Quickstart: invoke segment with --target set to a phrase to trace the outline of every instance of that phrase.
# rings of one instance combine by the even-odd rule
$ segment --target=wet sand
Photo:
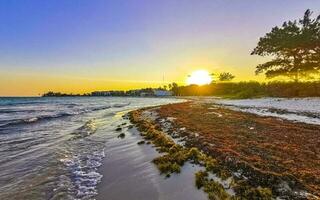
[[[195,180],[194,173],[199,170],[199,168],[190,164],[186,164],[182,169],[180,174],[174,174],[169,178],[165,178],[151,161],[160,154],[150,145],[145,144],[139,145],[136,143],[142,139],[139,133],[135,128],[131,129],[124,128],[122,132],[127,134],[124,139],[116,138],[121,132],[115,132],[115,137],[106,142],[105,151],[106,155],[104,159],[103,164],[99,169],[99,173],[103,175],[102,181],[98,186],[98,194],[96,198],[99,200],[107,199],[116,200],[122,200],[126,199],[135,200],[150,200],[154,199],[165,200],[179,199],[190,200],[201,200],[207,199],[207,195],[202,190],[198,190],[195,186]],[[128,120],[120,119],[119,124],[126,122],[130,123]]]

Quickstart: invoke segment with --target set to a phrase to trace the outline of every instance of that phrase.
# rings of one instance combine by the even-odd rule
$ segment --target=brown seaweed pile
[[[195,185],[200,189],[202,188],[208,195],[208,199],[233,199],[231,200],[240,199],[272,199],[273,195],[270,188],[258,186],[257,187],[253,186],[246,180],[235,177],[230,170],[229,170],[217,160],[201,151],[195,147],[182,146],[176,143],[164,132],[161,129],[155,122],[144,117],[141,116],[144,110],[132,111],[130,114],[130,119],[137,127],[144,139],[149,141],[156,147],[158,151],[162,153],[161,155],[153,160],[161,173],[168,177],[173,173],[181,173],[181,168],[187,161],[204,167],[204,171],[200,171],[195,174]],[[208,175],[213,173],[223,180],[232,179],[231,183],[226,187]],[[231,188],[234,190],[236,194],[231,194],[226,191]]]

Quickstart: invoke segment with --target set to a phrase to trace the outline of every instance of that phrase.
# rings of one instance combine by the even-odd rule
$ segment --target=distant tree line
[[[78,94],[68,93],[54,92],[50,91],[43,94],[42,97],[78,97],[97,96],[120,96],[118,97],[125,96],[156,96],[155,91],[158,90],[171,91],[171,84],[168,85],[170,86],[164,86],[156,88],[146,88],[131,90],[126,91],[124,90],[117,90],[99,91],[95,91],[90,93]]]
[[[284,82],[276,81],[264,83],[253,81],[249,81],[247,82],[213,82],[210,84],[201,86],[195,85],[182,86],[178,86],[171,88],[174,95],[179,96],[217,96],[231,98],[245,98],[264,97],[268,96],[269,97],[320,97],[320,81],[294,82],[296,81]]]
[[[91,96],[91,94],[90,93],[78,94],[68,93],[54,92],[50,91],[45,93],[41,96],[44,97],[64,97],[79,96]]]

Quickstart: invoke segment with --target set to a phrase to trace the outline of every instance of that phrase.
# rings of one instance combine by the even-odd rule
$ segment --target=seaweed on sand
[[[205,184],[205,183],[207,180],[208,174],[209,176],[208,172],[204,171],[197,171],[199,172],[195,173],[195,183],[198,189],[201,189]]]
[[[154,144],[158,151],[164,153],[164,154],[154,159],[153,162],[157,167],[162,175],[163,173],[167,178],[173,173],[181,173],[181,167],[188,161],[205,167],[205,171],[200,171],[195,174],[195,184],[198,189],[202,188],[207,193],[210,200],[221,199],[228,199],[232,200],[243,199],[272,199],[272,193],[270,189],[258,187],[257,188],[250,186],[245,182],[234,180],[235,184],[235,189],[236,195],[233,196],[226,192],[224,186],[214,180],[209,179],[209,173],[215,174],[223,180],[232,177],[231,173],[215,159],[194,147],[188,148],[175,143],[175,142],[162,131],[157,129],[158,127],[151,122],[150,120],[140,117],[143,110],[139,110],[130,112],[130,119],[132,123],[136,124],[137,127],[144,139]]]
[[[118,139],[119,138],[123,139],[125,137],[125,133],[122,133],[118,135]]]
[[[141,140],[143,141],[140,141],[136,144],[140,145],[145,144],[145,141]]]

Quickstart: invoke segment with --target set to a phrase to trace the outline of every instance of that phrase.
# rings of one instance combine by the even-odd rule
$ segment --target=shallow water
[[[94,199],[98,193],[106,194],[112,191],[105,187],[118,183],[119,176],[114,176],[114,180],[107,174],[116,174],[117,170],[120,170],[119,166],[110,164],[110,161],[118,161],[127,167],[125,171],[132,166],[135,170],[127,181],[142,181],[138,177],[142,177],[151,182],[143,191],[153,196],[147,199],[158,199],[162,189],[158,185],[162,180],[158,173],[150,161],[154,155],[151,150],[147,153],[136,145],[136,141],[128,139],[130,135],[124,125],[123,131],[127,131],[125,140],[116,137],[120,133],[114,130],[125,121],[121,116],[130,110],[148,106],[158,105],[182,101],[177,99],[155,98],[119,98],[97,97],[66,97],[62,98],[0,98],[0,199]]]
[[[207,195],[202,190],[198,190],[195,186],[195,172],[201,170],[199,166],[186,163],[182,168],[180,174],[172,174],[170,178],[165,178],[165,176],[160,174],[155,165],[151,161],[160,154],[149,144],[137,145],[137,142],[142,139],[137,130],[133,129],[123,130],[126,135],[124,139],[114,138],[109,140],[106,144],[106,149],[108,149],[109,153],[104,160],[103,165],[98,171],[104,175],[101,184],[98,185],[98,189],[99,193],[97,197],[98,200],[112,199],[113,200],[122,200],[126,199],[135,200],[171,200],[175,199],[192,200],[203,200],[207,199]]]

